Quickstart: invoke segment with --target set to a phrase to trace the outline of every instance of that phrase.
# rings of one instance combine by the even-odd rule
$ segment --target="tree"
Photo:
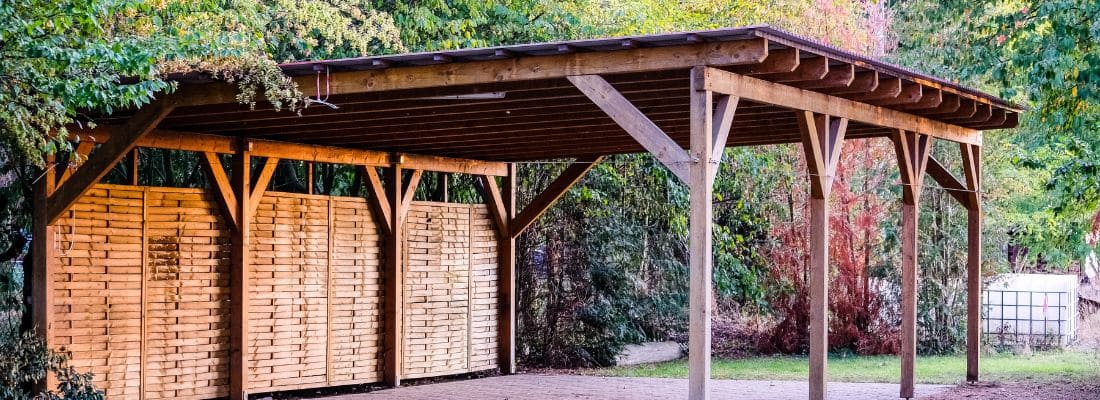
[[[1007,251],[986,252],[1008,259],[1014,265],[1024,263],[1039,266],[1049,263],[1064,269],[1089,252],[1086,235],[1099,229],[1100,205],[1100,119],[1100,30],[1096,26],[1100,10],[1092,0],[981,2],[954,0],[898,2],[899,61],[912,67],[950,77],[992,91],[1030,106],[1018,129],[1008,132],[992,132],[987,136],[985,197],[990,207],[988,226],[1008,244]]]

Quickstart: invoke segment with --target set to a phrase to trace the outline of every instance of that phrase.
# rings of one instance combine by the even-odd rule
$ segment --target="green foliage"
[[[574,37],[577,24],[577,16],[572,11],[579,0],[511,0],[493,1],[471,0],[374,0],[377,9],[391,13],[400,30],[401,40],[413,51],[425,51],[477,47],[545,41]]]
[[[899,2],[898,33],[901,40],[899,61],[920,69],[972,83],[1031,106],[1018,129],[1008,132],[990,132],[986,153],[987,197],[993,200],[990,224],[1013,245],[1028,250],[1027,262],[1041,267],[1048,262],[1061,269],[1082,258],[1089,250],[1085,234],[1100,227],[1089,225],[1100,209],[1100,116],[1100,8],[1091,0],[1018,0],[1006,2],[976,2],[955,0]]]

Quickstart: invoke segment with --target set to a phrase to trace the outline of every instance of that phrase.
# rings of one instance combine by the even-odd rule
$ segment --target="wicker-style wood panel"
[[[72,352],[74,367],[95,373],[95,381],[111,398],[196,399],[223,397],[228,394],[229,278],[229,246],[231,231],[207,190],[109,185],[97,185],[57,222],[60,268],[54,276],[56,320],[50,331],[55,343]],[[248,365],[252,393],[376,382],[381,379],[382,334],[381,235],[369,205],[364,199],[266,192],[253,218]],[[429,377],[496,368],[497,362],[497,274],[496,241],[491,218],[485,206],[414,201],[409,214],[406,261],[406,377]]]
[[[58,230],[57,238],[43,238],[52,241],[59,254],[58,270],[51,279],[55,279],[54,300],[55,319],[50,331],[54,345],[72,353],[71,365],[79,370],[93,372],[95,384],[106,392],[107,398],[136,398],[140,396],[142,319],[142,221],[144,192],[142,188],[96,185],[83,196],[55,224]]]
[[[495,324],[485,318],[495,321],[496,304],[488,304],[495,301],[496,284],[487,280],[495,275],[495,233],[486,206],[425,202],[414,202],[409,209],[406,226],[406,271],[404,293],[404,376],[411,378],[443,375],[495,368],[496,340],[485,336],[495,335]]]
[[[332,384],[337,385],[374,382],[380,381],[382,320],[381,311],[381,285],[379,232],[366,201],[360,198],[333,198],[333,252],[331,264],[332,276],[331,319],[330,323],[332,356],[330,363]]]
[[[146,355],[145,366],[145,399],[203,399],[228,395],[229,261],[229,229],[222,220],[216,204],[200,190],[149,188],[146,197],[146,280],[145,299],[146,305],[145,328]]]
[[[254,392],[326,386],[328,271],[328,197],[268,192],[262,199],[253,219],[251,277],[248,350],[250,385]]]

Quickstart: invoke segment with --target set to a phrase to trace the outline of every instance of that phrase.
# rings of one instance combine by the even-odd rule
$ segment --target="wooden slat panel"
[[[148,258],[145,268],[147,292],[145,300],[148,310],[145,321],[147,354],[145,399],[202,399],[228,395],[229,372],[228,368],[229,336],[229,229],[209,194],[202,192],[183,192],[166,188],[150,188],[147,196]]]
[[[249,311],[248,367],[250,391],[257,392],[326,386],[327,299],[329,295],[327,282],[328,240],[328,216],[327,199],[323,196],[298,195],[286,193],[267,192],[254,215],[251,247],[252,257],[250,273]]]

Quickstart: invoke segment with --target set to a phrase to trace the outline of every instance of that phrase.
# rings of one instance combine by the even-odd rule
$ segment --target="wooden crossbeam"
[[[392,231],[391,220],[391,208],[380,177],[375,167],[371,166],[361,166],[362,174],[367,181],[367,187],[370,194],[370,204],[375,213],[375,219],[386,235]]]
[[[413,170],[408,183],[407,184],[402,195],[401,207],[400,207],[403,212],[408,210],[415,196],[416,191],[421,181],[423,173],[423,170]]]
[[[489,212],[493,220],[499,237],[503,240],[511,240],[509,225],[511,221],[498,185],[495,178],[490,176],[478,176],[480,184],[479,189],[488,207]]]
[[[201,159],[201,164],[214,192],[214,197],[218,202],[221,210],[228,223],[235,229],[239,229],[240,221],[237,215],[237,198],[231,184],[230,179],[223,166],[218,154],[210,152],[203,152]]]
[[[712,119],[713,123],[713,146],[711,158],[714,162],[719,164],[722,160],[731,129],[734,117],[739,100],[736,96],[726,95],[720,95],[716,102],[716,108]],[[718,164],[711,171],[711,181],[713,181],[719,169]]]
[[[709,90],[738,96],[745,99],[847,119],[888,128],[920,132],[939,138],[964,143],[981,144],[981,132],[976,130],[946,123],[907,113],[833,96],[765,81],[713,68],[706,68],[706,83]]]
[[[960,150],[962,155],[965,181],[967,191],[968,200],[965,204],[970,209],[980,209],[981,197],[981,157],[980,153],[981,147],[976,145],[960,144]]]
[[[903,202],[910,205],[916,204],[919,199],[924,176],[930,156],[932,143],[932,138],[928,135],[905,131],[898,131],[892,138],[895,145],[895,150],[898,160],[903,187]]]
[[[590,156],[578,158],[527,205],[516,216],[510,224],[511,238],[516,238],[521,234],[542,215],[589,171],[596,166],[598,162],[602,160],[604,156]]]
[[[59,186],[50,196],[48,201],[47,218],[49,224],[56,222],[57,218],[104,176],[135,146],[138,140],[153,130],[177,105],[177,96],[168,96],[138,110],[136,114],[120,127],[115,135],[89,156],[87,160],[72,175],[64,184]]]
[[[57,178],[57,183],[55,184],[53,190],[62,185],[71,177],[73,172],[88,156],[95,147],[96,143],[92,141],[82,141],[77,144],[69,158],[68,164]],[[80,161],[73,158],[80,158]]]
[[[279,163],[280,159],[276,157],[268,157],[261,168],[260,174],[256,179],[256,181],[251,190],[250,201],[250,208],[253,213],[257,210],[263,196],[266,191]]]
[[[692,161],[686,151],[682,148],[644,114],[635,107],[602,77],[595,75],[581,75],[567,77],[571,82],[629,134],[660,161],[683,182],[689,182],[688,165]]]
[[[965,185],[954,176],[949,170],[933,157],[929,156],[928,160],[927,173],[943,188],[955,199],[963,206],[967,206],[969,202]]]
[[[848,123],[846,118],[833,118],[827,115],[813,113],[806,111],[796,111],[802,138],[802,142],[811,180],[811,194],[813,198],[825,199],[830,192]]]
[[[388,166],[395,157],[403,164],[403,168],[440,172],[480,175],[505,176],[507,169],[504,163],[415,154],[393,153],[389,152],[256,139],[251,139],[253,156],[324,163],[354,165]],[[225,136],[157,129],[137,141],[135,147],[229,154],[235,153],[234,138]],[[101,125],[94,129],[86,130],[73,130],[73,134],[84,140],[99,142],[107,141],[121,130],[118,126]]]

